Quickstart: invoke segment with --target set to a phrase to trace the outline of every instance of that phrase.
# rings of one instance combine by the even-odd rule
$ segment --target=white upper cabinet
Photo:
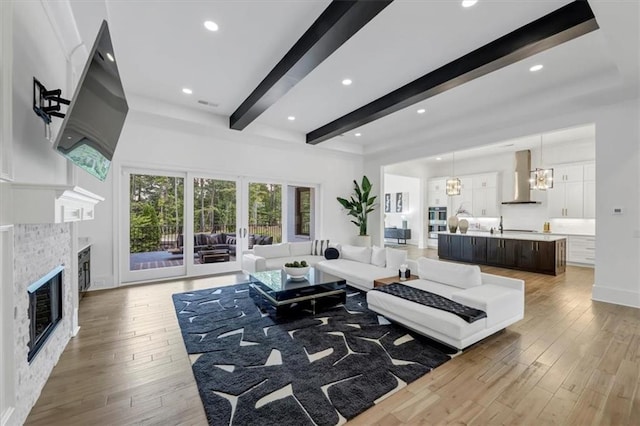
[[[473,177],[469,176],[458,176],[461,182],[460,195],[450,196],[450,207],[452,215],[455,215],[458,210],[464,210],[472,214],[473,208]]]
[[[554,167],[554,182],[582,182],[584,175],[584,165],[563,165],[561,166]]]
[[[498,199],[498,173],[486,173],[484,174],[473,175],[473,215],[476,217],[495,217],[499,216]]]
[[[427,196],[428,202],[428,207],[442,207],[447,206],[448,202],[449,202],[448,197],[446,194],[446,178],[440,178],[436,179],[432,179],[428,181],[428,192]]]
[[[498,188],[498,173],[494,172],[474,175],[457,176],[461,182],[461,195],[453,196],[446,195],[446,182],[447,178],[442,178],[432,179],[428,181],[428,204],[430,207],[441,206],[447,206],[451,215],[455,215],[460,208],[475,217],[495,217],[499,216]]]
[[[497,188],[497,173],[487,173],[485,174],[473,175],[473,189],[492,188]]]
[[[558,166],[554,166],[554,188],[547,190],[548,210],[548,216],[552,218],[595,218],[595,164],[590,163],[588,164],[565,164]]]
[[[595,165],[593,162],[592,164],[588,164],[584,165],[584,181],[587,182],[591,182],[596,180],[596,172]]]
[[[595,219],[596,215],[596,202],[595,198],[596,191],[595,189],[596,185],[595,181],[584,181],[584,208],[583,217],[590,219]]]
[[[473,190],[473,215],[476,217],[495,217],[499,216],[498,209],[497,192],[497,188],[495,187],[477,188]]]

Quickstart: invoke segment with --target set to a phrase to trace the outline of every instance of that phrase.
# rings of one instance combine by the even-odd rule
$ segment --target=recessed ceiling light
[[[426,112],[426,110],[424,109],[418,109],[417,112],[418,114],[422,114]]]
[[[535,72],[540,70],[543,69],[543,65],[542,64],[538,64],[533,66],[528,69],[532,72]]]
[[[106,55],[109,60],[113,62],[115,61],[115,60],[111,53],[107,52]]]
[[[477,0],[463,0],[462,2],[462,6],[466,8],[470,7],[476,4],[477,2]]]
[[[352,84],[352,80],[350,79],[344,79],[343,81],[342,79],[342,84],[346,86],[350,85]]]
[[[218,31],[219,27],[215,22],[211,21],[205,21],[204,24],[205,28],[210,31]]]
[[[287,117],[289,121],[293,121],[295,120],[295,116],[289,116]]]
[[[193,93],[192,89],[188,88],[184,88],[183,87],[182,92],[186,94],[191,94]]]
[[[440,161],[443,159],[441,157],[437,157],[436,160],[436,161]]]
[[[357,137],[360,137],[361,135],[361,133],[355,133],[356,138]]]

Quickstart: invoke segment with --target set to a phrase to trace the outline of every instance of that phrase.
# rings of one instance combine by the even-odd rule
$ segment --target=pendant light
[[[530,172],[530,189],[537,190],[545,190],[553,188],[553,176],[554,172],[553,168],[543,168],[543,136],[541,133],[540,138],[540,167],[535,169]]]
[[[455,152],[452,155],[452,176],[454,176],[446,181],[446,192],[448,196],[460,195],[461,186],[461,182],[459,178],[455,177]]]

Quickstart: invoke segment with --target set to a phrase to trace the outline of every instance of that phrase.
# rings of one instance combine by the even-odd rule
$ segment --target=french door
[[[264,181],[260,179],[222,176],[188,172],[173,172],[124,169],[122,182],[123,206],[121,249],[121,273],[123,283],[184,276],[196,276],[242,270],[242,253],[257,244],[278,244],[288,239],[287,229],[300,228],[307,232],[309,225],[308,211],[303,218],[303,225],[296,221],[294,213],[286,213],[297,200],[291,193],[291,188],[279,182]],[[299,200],[298,204],[306,206],[310,202]]]
[[[133,170],[124,170],[122,183],[126,216],[122,217],[123,227],[121,270],[123,283],[176,277],[212,274],[240,270],[243,243],[242,236],[238,237],[241,210],[238,204],[241,188],[239,180],[231,178],[189,173],[143,171]]]
[[[283,194],[283,185],[279,183],[262,181],[255,179],[243,179],[243,187],[242,196],[244,208],[243,213],[242,230],[244,239],[246,243],[245,249],[251,249],[253,245],[276,244],[283,242],[284,206],[286,202],[286,194]]]

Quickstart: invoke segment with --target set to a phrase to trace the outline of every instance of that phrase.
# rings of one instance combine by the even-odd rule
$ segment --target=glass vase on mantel
[[[451,233],[456,233],[458,225],[458,219],[456,216],[452,216],[450,217],[449,217],[447,222],[450,234]]]

